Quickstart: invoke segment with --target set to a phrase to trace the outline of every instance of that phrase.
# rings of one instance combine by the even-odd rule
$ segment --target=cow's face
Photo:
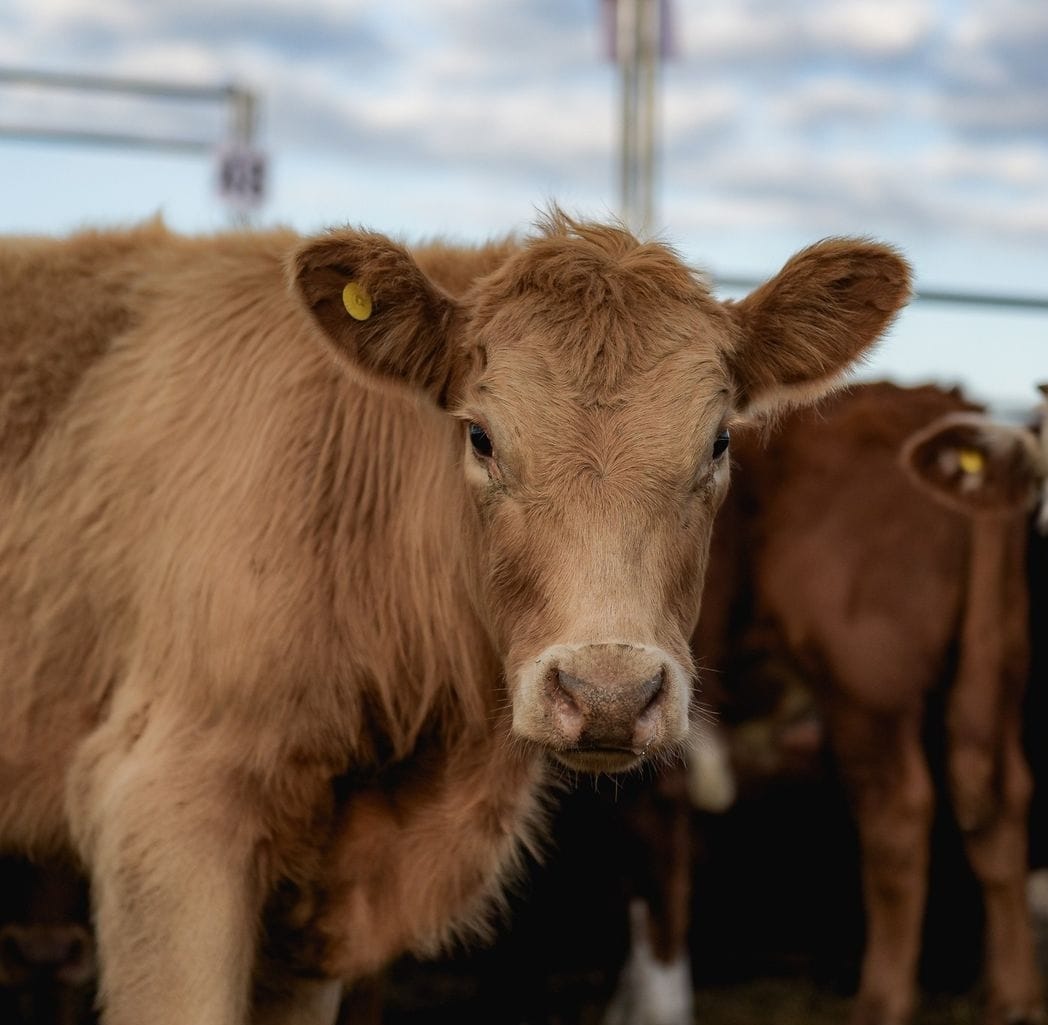
[[[799,255],[778,277],[739,305],[719,304],[668,248],[641,244],[621,230],[579,225],[557,216],[457,304],[426,281],[406,253],[373,236],[336,236],[303,250],[295,269],[300,291],[336,346],[360,368],[426,391],[456,422],[462,480],[476,511],[465,547],[476,607],[503,659],[517,736],[543,745],[571,768],[613,772],[680,743],[688,733],[692,670],[688,640],[696,620],[713,519],[729,481],[729,423],[742,412],[806,399],[822,392],[846,365],[870,346],[908,295],[908,268],[892,251],[867,243],[828,243]],[[367,298],[357,317],[350,281]],[[381,320],[379,304],[393,311]]]
[[[466,305],[464,333],[472,352],[472,372],[456,388],[449,410],[462,424],[462,473],[471,493],[479,528],[478,605],[504,658],[516,734],[543,743],[576,769],[615,769],[683,738],[688,728],[692,667],[687,640],[697,614],[711,526],[729,478],[728,438],[735,389],[719,353],[730,348],[733,327],[728,312],[663,248],[634,253],[636,266],[624,268],[602,251],[563,239],[527,250],[475,290]]]

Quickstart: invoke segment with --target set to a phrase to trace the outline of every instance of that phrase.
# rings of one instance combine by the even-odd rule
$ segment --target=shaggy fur
[[[0,689],[0,846],[41,853],[74,849],[91,875],[106,1025],[230,1025],[247,1020],[253,972],[266,996],[256,1021],[323,1022],[333,1013],[332,989],[306,973],[353,981],[405,950],[423,951],[482,928],[492,900],[540,829],[544,749],[573,768],[611,772],[677,749],[689,729],[691,663],[686,642],[696,618],[713,514],[727,486],[727,460],[712,455],[717,432],[736,414],[818,391],[872,344],[907,296],[907,267],[890,249],[836,239],[808,252],[781,284],[736,307],[720,306],[666,247],[640,244],[621,229],[581,225],[555,212],[532,238],[461,254],[436,244],[415,257],[377,234],[347,230],[304,241],[286,232],[180,239],[156,223],[128,233],[89,233],[65,241],[11,240],[0,245],[0,439]],[[362,322],[346,316],[340,294],[350,279],[369,291],[374,313]],[[468,424],[484,425],[494,452],[472,449]]]

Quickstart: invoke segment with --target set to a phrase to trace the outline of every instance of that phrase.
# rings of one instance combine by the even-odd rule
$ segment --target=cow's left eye
[[[481,458],[486,459],[492,458],[493,454],[493,444],[489,436],[483,427],[478,422],[470,422],[468,429],[470,441],[475,453]]]
[[[718,459],[728,450],[730,439],[729,431],[725,428],[717,437],[714,442],[712,454],[714,460]]]

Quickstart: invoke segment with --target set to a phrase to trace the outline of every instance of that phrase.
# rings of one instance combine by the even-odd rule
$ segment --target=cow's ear
[[[457,308],[454,301],[429,280],[404,248],[379,234],[344,229],[307,242],[293,256],[290,271],[293,286],[340,358],[375,381],[404,386],[423,392],[442,406],[452,374],[453,352],[452,332]]]
[[[919,489],[955,511],[971,515],[1007,514],[1032,508],[1041,471],[1039,454],[1032,433],[1021,428],[997,424],[978,414],[956,413],[939,418],[907,439],[899,454],[904,470]]]
[[[832,239],[815,244],[792,257],[777,275],[739,302],[726,304],[740,327],[736,345],[729,358],[740,410],[754,412],[810,402],[832,388],[844,372],[864,356],[910,297],[911,271],[904,258],[891,247],[864,240]]]

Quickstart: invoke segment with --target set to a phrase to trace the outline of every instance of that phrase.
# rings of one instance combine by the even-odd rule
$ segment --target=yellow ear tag
[[[342,295],[345,308],[351,317],[359,321],[367,320],[372,312],[372,302],[370,296],[359,283],[351,281],[345,285]]]
[[[979,450],[970,448],[958,449],[958,458],[959,466],[965,474],[974,475],[981,473],[985,466],[985,459],[983,455]]]

